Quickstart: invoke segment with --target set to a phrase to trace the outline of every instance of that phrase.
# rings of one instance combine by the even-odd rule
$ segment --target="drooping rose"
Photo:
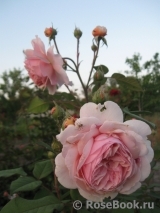
[[[63,147],[62,152],[58,154],[55,160],[56,166],[55,172],[58,178],[58,180],[64,187],[72,189],[77,188],[82,196],[87,199],[98,202],[103,200],[105,197],[109,197],[113,198],[117,196],[118,193],[125,194],[129,194],[134,192],[141,186],[141,182],[147,178],[150,173],[150,163],[153,158],[153,150],[150,141],[148,141],[147,137],[151,132],[150,127],[144,122],[137,120],[130,120],[123,122],[123,114],[120,108],[115,102],[108,101],[103,104],[105,105],[90,103],[88,103],[82,106],[80,110],[80,118],[76,120],[75,125],[70,125],[57,136],[57,139],[62,143]]]
[[[63,65],[63,61],[60,55],[58,54],[54,54],[53,51],[53,46],[50,47],[46,53],[44,44],[38,36],[36,36],[36,38],[32,40],[32,43],[33,49],[28,49],[24,51],[24,53],[26,57],[24,63],[30,77],[39,88],[48,88],[49,92],[49,94],[53,94],[56,92],[57,88],[58,87],[64,84],[69,85],[70,83],[67,75],[65,71],[62,67]]]
[[[107,33],[107,29],[105,27],[101,26],[97,26],[97,27],[93,29],[92,34],[94,37],[99,36],[104,37]]]

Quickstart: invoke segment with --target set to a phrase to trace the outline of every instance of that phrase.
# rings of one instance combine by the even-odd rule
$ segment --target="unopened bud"
[[[44,32],[45,36],[50,38],[50,39],[54,38],[57,34],[57,30],[52,27],[48,28],[46,28]]]
[[[78,28],[76,27],[74,31],[74,34],[75,38],[79,39],[82,35],[82,31]]]
[[[104,77],[104,72],[99,70],[97,70],[94,75],[94,77],[93,75],[94,81],[99,81],[103,79]]]
[[[78,119],[72,116],[67,118],[66,118],[63,123],[62,125],[62,129],[64,129],[68,127],[70,125],[74,125],[76,120]]]
[[[108,94],[107,89],[102,86],[93,94],[92,100],[93,102],[98,104],[99,103],[104,103],[107,99],[108,101]]]
[[[49,151],[48,152],[48,157],[49,159],[53,159],[55,156],[55,154],[53,152]]]
[[[55,141],[52,142],[51,147],[53,150],[53,151],[58,152],[60,152],[62,148],[62,147],[61,143],[55,140]]]
[[[94,43],[91,47],[91,49],[94,51],[92,52],[96,52],[98,49],[98,48]]]
[[[65,113],[63,109],[64,108],[59,107],[61,106],[56,105],[56,106],[52,108],[50,112],[54,119],[63,119],[65,115]]]

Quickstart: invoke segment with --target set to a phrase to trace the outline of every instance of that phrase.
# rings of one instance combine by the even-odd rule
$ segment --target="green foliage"
[[[37,97],[36,97],[34,98],[33,98],[27,110],[28,113],[42,113],[47,111],[49,107],[49,104],[45,102],[41,99]]]
[[[20,177],[16,180],[11,183],[10,190],[11,194],[12,194],[16,192],[26,191],[30,191],[35,189],[41,185],[43,183],[40,181],[38,181],[32,177],[27,177],[27,176],[25,177]]]
[[[18,168],[16,169],[4,170],[0,171],[0,177],[9,177],[15,175],[20,175],[25,176],[26,175],[26,171],[25,173],[24,170],[22,168]]]
[[[123,75],[119,73],[114,73],[111,77],[115,79],[116,79],[117,83],[123,87],[126,87],[131,90],[138,91],[142,91],[142,88],[140,84],[136,78],[129,76],[131,77],[126,77]]]
[[[109,71],[108,67],[107,67],[104,65],[97,65],[99,66],[94,66],[94,68],[97,72],[98,70],[104,72],[102,73],[107,74]]]
[[[53,166],[50,160],[47,160],[39,162],[36,163],[33,171],[33,175],[38,179],[41,179],[47,176],[52,172],[53,172]]]
[[[28,200],[18,197],[10,201],[1,211],[1,213],[6,213],[13,212],[13,210],[17,213],[52,213],[54,209],[61,210],[63,207],[63,203],[60,203],[60,202],[56,197],[52,195],[53,196],[47,196],[43,198],[34,200]]]

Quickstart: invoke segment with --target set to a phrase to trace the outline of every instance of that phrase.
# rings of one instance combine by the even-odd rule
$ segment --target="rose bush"
[[[67,75],[65,71],[62,67],[63,65],[63,61],[60,55],[58,54],[54,54],[53,51],[53,46],[50,47],[46,53],[44,44],[38,36],[36,36],[36,38],[32,40],[33,50],[32,49],[28,49],[24,51],[26,58],[24,64],[25,62],[25,68],[26,68],[28,72],[30,77],[39,88],[48,88],[49,94],[53,94],[56,92],[57,88],[58,87],[64,84],[69,85],[70,83]]]
[[[137,120],[130,120],[123,122],[123,114],[120,108],[115,102],[108,101],[103,104],[105,105],[90,103],[84,104],[80,110],[80,118],[76,120],[75,125],[70,125],[57,136],[57,139],[62,143],[63,147],[62,152],[58,154],[55,160],[56,166],[55,172],[59,181],[64,187],[72,189],[78,188],[80,194],[86,199],[94,201],[101,201],[106,197],[115,198],[119,193],[124,194],[129,194],[137,190],[141,186],[141,182],[147,178],[150,173],[150,163],[153,158],[153,151],[146,136],[151,133],[150,127],[144,122]]]

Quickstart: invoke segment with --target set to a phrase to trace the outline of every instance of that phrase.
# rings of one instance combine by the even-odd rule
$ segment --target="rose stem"
[[[100,42],[98,39],[97,49],[96,53],[94,52],[92,64],[89,76],[88,81],[86,87],[88,89],[89,84],[91,77],[92,73],[96,60],[98,56],[99,48]]]

